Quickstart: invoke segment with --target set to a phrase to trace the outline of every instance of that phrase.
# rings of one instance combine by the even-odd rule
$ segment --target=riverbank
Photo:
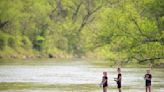
[[[99,90],[101,89],[99,85],[97,84],[98,85],[94,84],[64,84],[66,85],[62,84],[54,84],[44,83],[24,82],[0,82],[0,91],[7,90],[26,90],[24,89],[29,90],[36,90],[40,89],[44,90],[49,89],[54,90],[69,91],[71,92],[76,90],[77,91],[84,91],[86,92]],[[109,89],[117,89],[116,86],[109,86]],[[126,86],[124,86],[123,89],[130,89]]]
[[[38,65],[51,64],[49,65],[53,64],[52,65],[55,63],[70,63],[68,62],[72,63],[76,62],[75,63],[78,61],[83,62],[94,65],[94,66],[101,67],[107,67],[114,68],[118,67],[118,64],[112,63],[115,61],[101,60],[96,60],[85,58],[81,59],[83,58],[51,58],[43,57],[41,58],[30,58],[22,59],[24,58],[19,59],[21,58],[17,59],[9,58],[10,59],[6,58],[8,59],[3,58],[3,60],[1,57],[0,62],[0,64],[3,65]],[[133,63],[124,64],[120,65],[120,67],[127,68],[148,68],[148,67],[150,63],[146,63],[148,64],[144,63],[142,64],[131,62]],[[151,67],[156,68],[164,68],[164,62],[162,65],[162,63],[159,65],[155,65],[155,64]]]
[[[21,90],[57,90],[71,92],[76,91],[80,91],[91,92],[99,90],[103,89],[97,84],[98,85],[94,84],[64,84],[66,85],[62,84],[54,84],[44,83],[24,82],[0,82],[0,91],[10,90],[14,91]],[[112,85],[111,87],[111,84],[108,88],[108,90],[117,90],[117,87]],[[152,86],[159,89],[164,87],[164,85],[154,85]],[[127,86],[123,86],[122,89],[124,90],[128,90],[131,89]]]
[[[46,58],[61,58],[68,59],[74,57],[72,55],[64,53],[60,53],[56,54],[52,53],[44,54],[36,52],[35,53],[31,53],[30,54],[28,53],[29,54],[25,53],[20,54],[22,53],[18,54],[18,53],[13,54],[7,53],[8,54],[0,53],[0,59],[31,59]]]

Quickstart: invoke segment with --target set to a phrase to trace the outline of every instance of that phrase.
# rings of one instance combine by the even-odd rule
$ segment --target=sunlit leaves
[[[151,58],[163,58],[164,32],[163,33],[164,27],[164,0],[0,0],[0,29],[2,37],[0,37],[1,42],[2,46],[0,48],[3,49],[7,47],[16,51],[15,47],[23,49],[29,49],[43,53],[65,53],[77,55],[81,56],[89,54],[94,56],[97,58],[106,58],[111,60],[122,61],[133,60],[135,59],[139,61],[149,60]]]

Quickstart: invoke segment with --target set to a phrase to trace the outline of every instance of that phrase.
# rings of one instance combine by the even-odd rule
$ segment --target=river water
[[[117,92],[115,80],[113,79],[117,77],[117,73],[116,68],[104,67],[91,64],[85,61],[69,61],[67,62],[61,62],[38,64],[31,65],[13,64],[14,65],[8,64],[1,64],[0,67],[0,82],[2,87],[4,82],[5,83],[36,83],[45,84],[66,85],[70,85],[91,84],[96,86],[98,87],[93,90],[87,91],[87,89],[77,89],[73,89],[72,87],[72,91],[68,91],[63,88],[57,89],[48,89],[50,88],[44,89],[41,88],[37,89],[24,88],[22,89],[11,89],[10,86],[12,85],[7,85],[9,89],[5,89],[1,87],[0,92],[101,92],[101,89],[98,84],[101,82],[102,77],[102,73],[103,71],[107,71],[108,72],[109,86],[109,92]],[[146,68],[122,68],[122,80],[123,92],[145,92],[145,88],[144,77],[143,79],[145,72],[146,74]],[[154,69],[151,71],[153,76],[152,81],[152,92],[164,92],[164,69]],[[112,87],[110,90],[110,86]]]

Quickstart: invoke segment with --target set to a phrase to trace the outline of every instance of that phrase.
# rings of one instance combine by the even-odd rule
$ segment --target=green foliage
[[[23,38],[22,36],[22,48],[26,49],[27,50],[31,49],[32,48],[32,44],[28,37],[24,36]]]
[[[8,41],[7,43],[8,37],[8,35],[0,32],[0,49],[3,50],[6,48]]]
[[[164,0],[0,0],[0,50],[3,51],[9,48],[13,50],[13,54],[23,51],[33,51],[42,54],[67,54],[76,56],[80,57],[84,56],[89,57],[105,59],[109,59],[111,61],[117,61],[112,64],[119,62],[124,63],[128,63],[131,61],[138,61],[138,63],[159,63],[164,57],[164,19]]]

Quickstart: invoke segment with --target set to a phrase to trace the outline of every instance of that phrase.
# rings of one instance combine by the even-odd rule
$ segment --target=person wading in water
[[[147,72],[144,77],[145,81],[145,88],[146,92],[151,92],[151,82],[152,76],[150,72],[152,65],[150,65],[150,69],[148,70],[147,71]]]
[[[103,92],[107,92],[108,82],[107,72],[103,72],[102,82],[100,84],[101,87],[103,87]]]
[[[120,92],[122,92],[121,88],[121,84],[122,78],[121,69],[119,68],[117,68],[118,75],[117,78],[113,79],[117,82],[117,87],[119,91]]]

